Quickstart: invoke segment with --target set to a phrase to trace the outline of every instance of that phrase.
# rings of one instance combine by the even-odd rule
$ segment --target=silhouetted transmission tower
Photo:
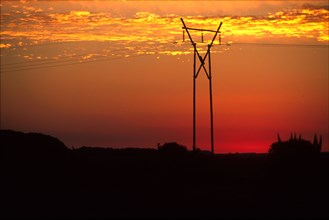
[[[200,72],[201,68],[204,70],[207,77],[209,81],[210,103],[210,115],[211,137],[211,151],[213,155],[214,153],[214,140],[213,117],[213,111],[212,88],[212,81],[210,52],[214,41],[215,40],[218,33],[220,33],[220,29],[222,25],[221,21],[216,31],[212,30],[203,29],[195,28],[190,28],[186,26],[184,21],[181,17],[181,19],[183,25],[182,30],[183,28],[183,41],[185,41],[185,31],[186,31],[191,42],[194,48],[194,52],[193,75],[193,151],[197,150],[196,149],[196,80]],[[213,32],[214,34],[213,38],[210,44],[208,44],[208,48],[206,53],[204,57],[202,57],[198,51],[196,44],[193,40],[190,34],[189,30],[194,31],[201,31],[201,40],[203,43],[203,32]],[[200,65],[198,69],[196,67],[196,58],[197,56],[200,62]],[[208,56],[208,71],[207,69],[205,65],[206,65],[206,60]],[[219,43],[221,41],[220,37],[219,39]]]

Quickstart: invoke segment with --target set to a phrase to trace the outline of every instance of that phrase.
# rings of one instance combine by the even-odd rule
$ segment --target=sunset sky
[[[29,132],[41,132],[57,137],[70,147],[91,146],[118,147],[154,147],[159,143],[175,141],[192,149],[192,96],[193,48],[186,35],[186,42],[182,41],[182,26],[180,18],[190,27],[216,30],[220,22],[224,22],[221,28],[221,46],[217,38],[211,52],[213,81],[215,153],[242,152],[266,152],[279,132],[282,139],[289,139],[291,131],[311,141],[316,133],[323,138],[323,151],[329,151],[328,107],[329,67],[329,1],[89,1],[1,1],[1,129],[10,129]],[[197,80],[197,146],[210,151],[210,125],[208,80],[202,71]],[[203,54],[214,33],[205,33],[203,44],[199,32],[191,32],[199,50]]]

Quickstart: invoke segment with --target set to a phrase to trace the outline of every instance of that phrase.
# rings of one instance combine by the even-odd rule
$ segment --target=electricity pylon
[[[207,77],[209,81],[210,106],[210,118],[211,140],[211,151],[213,155],[214,153],[214,139],[213,116],[213,109],[212,86],[212,80],[210,52],[214,41],[215,40],[218,33],[220,33],[219,29],[220,30],[222,23],[221,21],[216,31],[212,30],[203,29],[195,28],[188,28],[185,24],[185,23],[182,17],[181,19],[183,25],[182,30],[183,28],[183,41],[185,41],[185,31],[186,31],[191,42],[194,48],[194,53],[193,76],[193,151],[197,150],[196,149],[196,80],[200,72],[201,68],[204,70]],[[198,51],[196,44],[193,40],[189,32],[189,30],[196,31],[201,31],[201,40],[203,43],[203,32],[213,32],[214,34],[213,38],[210,44],[208,44],[208,48],[206,53],[203,58]],[[196,58],[197,56],[200,62],[200,65],[197,70],[196,65]],[[206,60],[208,56],[208,71],[205,65]],[[220,37],[219,40],[220,42]]]

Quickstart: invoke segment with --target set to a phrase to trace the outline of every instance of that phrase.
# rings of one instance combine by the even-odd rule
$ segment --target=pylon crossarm
[[[182,27],[182,29],[189,30],[201,31],[208,32],[217,32],[217,31],[205,29],[194,28]]]
[[[200,60],[201,63],[202,61],[200,58],[201,57],[197,49],[196,44],[193,40],[189,32],[187,27],[186,26],[184,21],[182,17],[181,20],[184,27],[182,28],[185,29],[191,42]]]
[[[205,59],[202,59],[202,57],[199,53],[196,46],[196,42],[195,44],[189,32],[187,27],[186,26],[184,21],[182,17],[181,20],[184,27],[182,28],[185,29],[192,44],[194,48],[195,53],[198,55],[199,61],[200,59],[201,64],[197,72],[194,77],[197,78],[198,75],[200,71],[201,67],[203,67],[203,69],[204,69],[206,73],[208,78],[209,78],[209,75],[204,65],[204,63]],[[219,30],[218,28],[217,32]]]
[[[182,23],[184,27],[183,29],[185,29],[191,42],[195,49],[196,49],[196,46],[187,28],[183,19],[182,17],[181,19]]]
[[[215,39],[216,39],[217,33],[219,33],[219,29],[221,28],[222,24],[222,23],[221,21],[216,32],[211,42],[208,46],[207,52],[206,53],[202,61],[199,62],[204,63],[207,57],[210,53],[210,50],[212,46]],[[200,66],[197,72],[198,73],[200,71],[201,67],[202,66]],[[207,73],[207,75],[209,79],[209,75]]]
[[[213,43],[216,37],[219,32],[220,27],[221,29],[222,23],[221,21],[216,32],[215,33],[215,34],[211,42],[210,46],[212,46]]]

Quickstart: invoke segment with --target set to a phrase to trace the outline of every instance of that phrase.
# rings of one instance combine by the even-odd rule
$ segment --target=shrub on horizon
[[[170,143],[165,143],[162,145],[158,144],[158,148],[159,152],[169,154],[175,155],[179,155],[187,153],[188,151],[186,147],[175,142],[168,142]]]
[[[281,156],[312,156],[320,154],[321,150],[322,141],[322,137],[320,135],[320,139],[318,142],[317,136],[316,134],[314,138],[313,145],[310,141],[302,139],[301,134],[297,140],[296,135],[292,136],[292,133],[290,139],[286,141],[282,141],[279,135],[278,136],[278,141],[271,144],[271,145],[268,152],[272,155]]]

